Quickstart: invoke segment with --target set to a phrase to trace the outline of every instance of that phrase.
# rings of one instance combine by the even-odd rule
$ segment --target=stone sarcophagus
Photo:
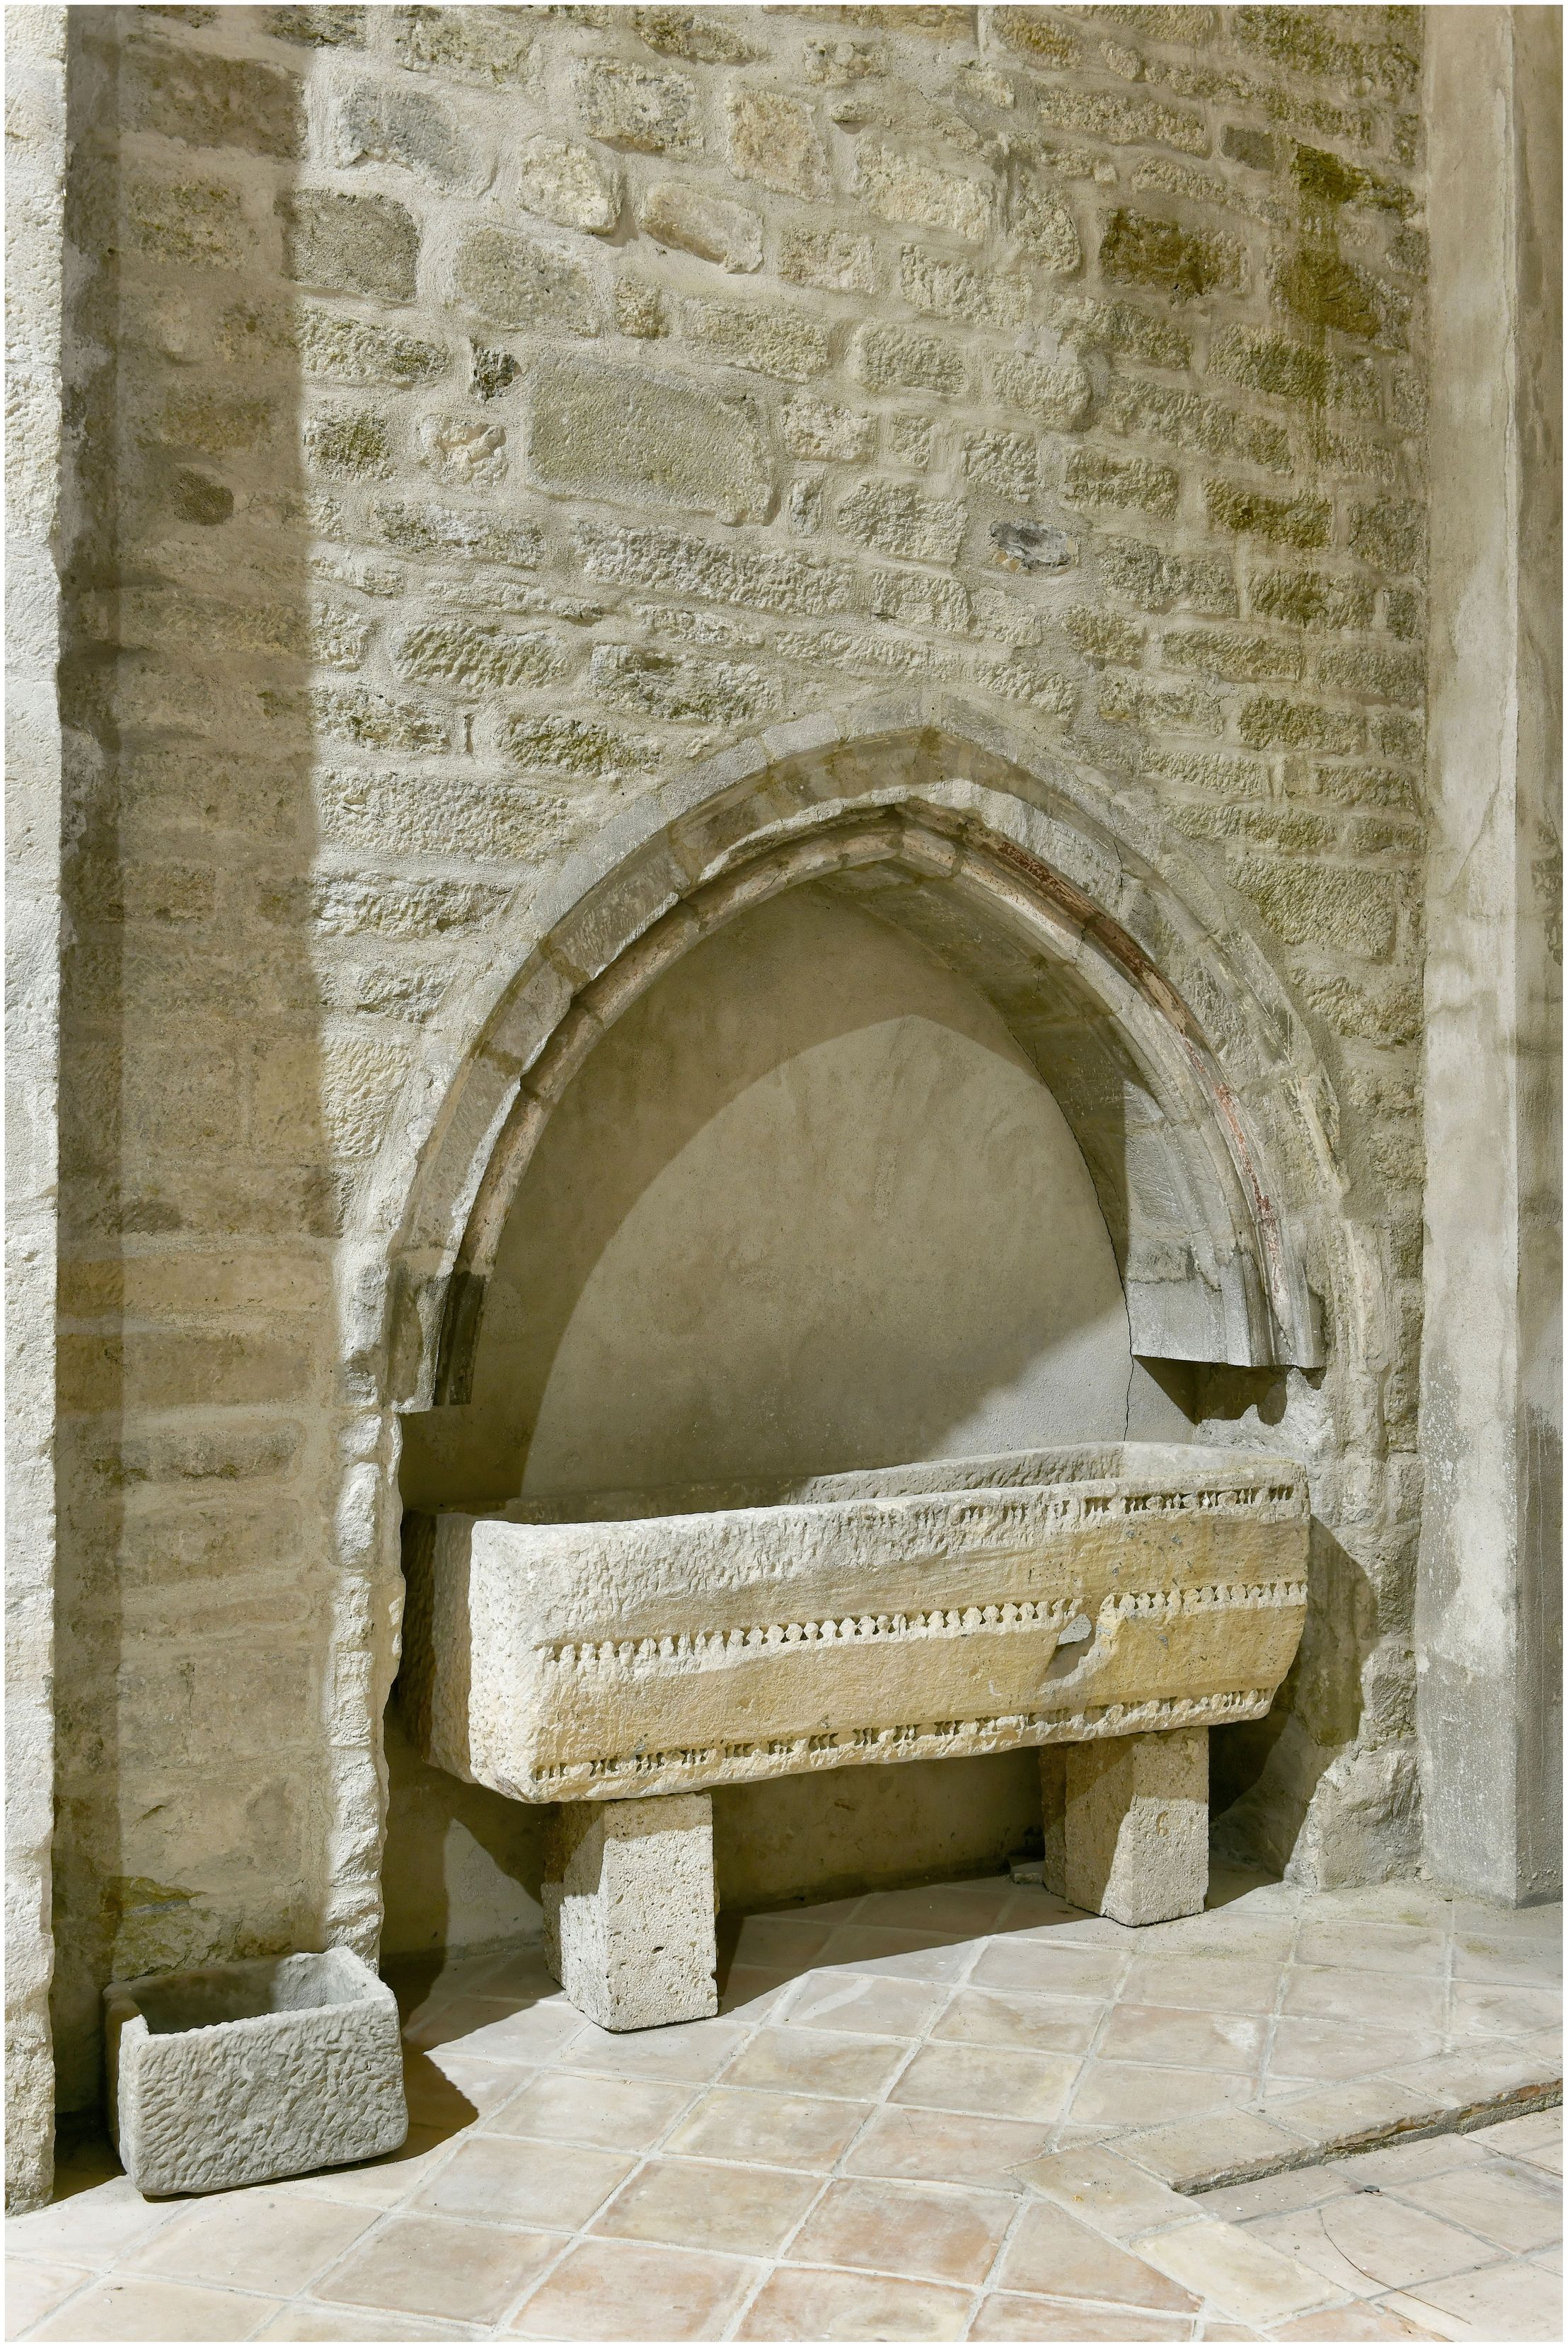
[[[513,1506],[501,1516],[426,1519],[413,1544],[402,1686],[416,1740],[433,1763],[518,1799],[561,1804],[546,1927],[569,1992],[613,2027],[689,2015],[712,1930],[708,1802],[690,1798],[727,1783],[815,1769],[1041,1747],[1048,1874],[1076,1901],[1139,1922],[1194,1910],[1206,1888],[1206,1728],[1265,1713],[1294,1655],[1305,1617],[1308,1512],[1305,1477],[1292,1460],[1252,1451],[1124,1444],[863,1471],[778,1486],[697,1487]],[[671,1903],[658,1884],[701,1875],[707,1907],[704,1945],[660,1948],[686,1986],[654,1984],[641,1925],[629,1942],[623,1995],[601,1987],[614,1953],[605,1915],[637,1909],[640,1867],[662,1930]],[[569,1978],[583,1931],[592,1943],[590,1980]]]

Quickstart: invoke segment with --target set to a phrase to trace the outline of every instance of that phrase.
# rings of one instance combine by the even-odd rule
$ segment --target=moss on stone
[[[1151,286],[1177,302],[1201,296],[1217,288],[1235,289],[1242,283],[1242,250],[1235,241],[1220,233],[1185,229],[1177,223],[1120,208],[1108,218],[1099,250],[1100,271],[1107,279]]]
[[[1204,483],[1207,513],[1211,526],[1238,535],[1252,536],[1307,549],[1327,545],[1332,528],[1332,507],[1327,500],[1304,496],[1290,500],[1269,497],[1230,482],[1213,480]]]
[[[1236,327],[1225,330],[1210,353],[1210,371],[1232,381],[1266,395],[1321,407],[1327,402],[1330,380],[1329,363],[1321,353],[1277,333]]]
[[[1375,282],[1364,272],[1330,250],[1305,247],[1298,250],[1279,271],[1275,282],[1277,292],[1289,308],[1311,324],[1335,329],[1367,340],[1375,340],[1384,329],[1384,310]]]

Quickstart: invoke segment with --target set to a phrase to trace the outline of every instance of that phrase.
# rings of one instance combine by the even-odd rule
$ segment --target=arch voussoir
[[[1081,1050],[1105,1058],[1104,1100],[1121,1084],[1145,1121],[1126,1159],[1164,1151],[1160,1182],[1190,1218],[1184,1271],[1180,1236],[1150,1235],[1138,1198],[1110,1199],[1107,1217],[1120,1244],[1138,1349],[1250,1366],[1317,1366],[1322,1358],[1310,1246],[1324,1207],[1344,1193],[1319,1110],[1324,1087],[1302,1022],[1238,908],[1155,820],[1105,781],[958,702],[889,696],[764,734],[692,771],[567,866],[467,999],[468,1043],[425,1137],[388,1262],[386,1365],[392,1407],[418,1409],[461,1396],[498,1235],[555,1102],[606,1030],[682,955],[754,904],[806,881],[877,891],[873,907],[933,934],[932,905],[963,903],[996,948],[1050,976],[1081,1009]],[[1041,1069],[1078,1102],[1086,1156],[1102,1184],[1118,1178],[1093,1132],[1093,1072]]]

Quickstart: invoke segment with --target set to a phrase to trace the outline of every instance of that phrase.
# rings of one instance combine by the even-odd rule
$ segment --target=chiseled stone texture
[[[109,2118],[114,2139],[131,2184],[147,2196],[217,2191],[377,2157],[396,2148],[408,2132],[396,2000],[363,1960],[341,1947],[326,1952],[231,1965],[108,1986],[105,1991]]]
[[[544,1954],[549,1969],[579,2012],[608,2031],[636,2030],[708,2018],[718,2011],[712,1799],[704,1792],[628,1801],[562,1804],[552,1814],[542,1888]]]
[[[1412,1856],[1410,1608],[1419,1279],[1420,821],[1424,334],[1418,26],[1407,14],[1181,10],[1119,17],[1110,46],[1068,11],[901,12],[843,32],[810,14],[590,8],[75,12],[68,29],[80,126],[65,372],[81,485],[60,680],[71,797],[62,1009],[56,2052],[67,2106],[96,2098],[105,1982],[335,1941],[374,1952],[384,1797],[380,1736],[401,1610],[394,1376],[372,1311],[410,1192],[413,1146],[458,1147],[441,1107],[477,1041],[496,970],[610,839],[673,803],[701,760],[886,686],[948,689],[1139,816],[1224,888],[1239,948],[1277,973],[1317,1062],[1327,1184],[1347,1203],[1323,1249],[1327,1373],[1192,1373],[1196,1432],[1289,1452],[1312,1481],[1315,1597],[1281,1727],[1215,1737],[1215,1797],[1247,1788],[1236,1832],[1322,1881],[1395,1872]],[[628,395],[666,420],[610,436]],[[1255,648],[1194,657],[1200,626]],[[540,434],[539,384],[566,402]],[[1194,1016],[1229,1035],[1217,996]]]
[[[1208,1732],[1197,1727],[1156,1735],[1132,1735],[1065,1748],[1062,1808],[1062,1883],[1068,1902],[1132,1926],[1155,1923],[1202,1911],[1207,1889],[1209,1859]]]

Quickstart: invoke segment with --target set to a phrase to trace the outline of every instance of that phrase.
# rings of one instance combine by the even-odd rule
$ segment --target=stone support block
[[[715,1911],[711,1795],[702,1793],[599,1803],[563,1803],[553,1817],[543,1890],[545,1961],[574,2006],[606,2030],[626,2031],[709,2017],[717,2012]]]
[[[1208,1879],[1208,1758],[1206,1728],[1189,1728],[1042,1748],[1040,1756],[1044,1836],[1043,1880],[1048,1889],[1077,1906],[1132,1926],[1162,1922],[1203,1911]]]
[[[360,1957],[342,1946],[324,1952],[232,1963],[109,1985],[104,1992],[110,2127],[130,2183],[148,2196],[216,2191],[375,2157],[401,2146],[407,2133],[399,2017],[394,1995]]]

